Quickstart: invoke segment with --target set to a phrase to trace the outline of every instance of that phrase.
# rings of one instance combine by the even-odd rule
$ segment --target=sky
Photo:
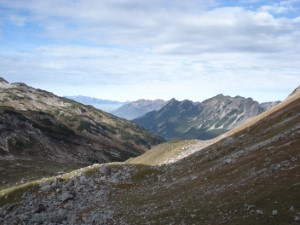
[[[225,95],[251,97],[260,102],[282,100],[300,84],[300,0],[280,0],[276,1],[262,0],[101,0],[0,0],[0,76],[10,82],[23,82],[33,87],[47,90],[61,96],[82,95],[105,99],[124,101],[142,99],[189,99],[195,101],[201,101],[221,93]]]

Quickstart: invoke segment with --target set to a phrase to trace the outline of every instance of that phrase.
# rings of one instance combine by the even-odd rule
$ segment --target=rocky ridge
[[[17,181],[21,178],[27,179],[27,175],[34,178],[40,177],[43,175],[52,175],[58,172],[77,168],[97,162],[101,163],[115,161],[123,161],[131,157],[139,155],[148,150],[151,146],[162,142],[164,140],[125,120],[99,110],[91,106],[87,106],[71,100],[57,96],[46,91],[33,88],[21,83],[9,83],[2,78],[0,81],[0,141],[0,159],[1,163],[0,170],[1,186]],[[26,172],[26,177],[20,177],[16,174],[24,174]]]
[[[158,111],[150,112],[141,117],[133,120],[137,124],[167,139],[199,139],[204,140],[213,138],[233,128],[279,103],[280,102],[273,102],[261,104],[250,98],[245,98],[238,96],[235,97],[225,96],[221,94],[199,103],[195,103],[189,100],[179,101],[175,99],[170,100],[167,104]]]
[[[95,165],[63,175],[11,190],[0,190],[0,221],[5,224],[52,224],[223,224],[244,225],[257,224],[298,224],[300,220],[299,170],[300,160],[299,150],[300,138],[300,93],[294,95],[282,103],[252,119],[246,123],[226,133],[216,142],[198,148],[199,143],[188,141],[183,146],[182,152],[195,147],[194,152],[179,159],[159,166],[147,166],[146,161],[141,164],[134,164],[130,161],[126,163],[116,164]],[[167,154],[162,150],[161,154]]]

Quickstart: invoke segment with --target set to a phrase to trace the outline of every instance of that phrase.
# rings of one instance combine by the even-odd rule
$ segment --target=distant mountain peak
[[[160,135],[167,139],[210,139],[227,131],[266,110],[269,105],[267,104],[263,107],[256,101],[251,98],[246,98],[239,96],[234,97],[226,96],[219,94],[215,96],[198,103],[188,100],[179,101],[173,98],[163,107],[158,111],[147,114],[139,118],[132,120],[147,129]]]
[[[180,101],[174,98],[173,98],[169,100],[165,106],[166,107],[170,107],[176,105],[177,105],[181,102]]]
[[[193,107],[194,106],[194,102],[190,100],[186,100],[188,99],[184,100],[180,102],[179,101],[179,106],[182,107]]]
[[[144,115],[149,112],[154,111],[160,110],[163,106],[167,104],[168,102],[161,99],[151,100],[140,99],[135,101],[125,104],[116,110],[112,111],[111,113],[119,117],[121,117],[130,120],[137,118]]]

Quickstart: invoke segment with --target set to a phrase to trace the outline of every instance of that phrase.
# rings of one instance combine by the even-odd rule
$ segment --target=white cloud
[[[166,0],[113,0],[109,1],[89,0],[53,0],[49,1],[29,0],[2,0],[0,4],[6,10],[0,10],[4,22],[0,23],[0,31],[5,23],[23,26],[22,32],[28,28],[28,38],[31,34],[28,27],[33,24],[40,29],[33,34],[39,43],[22,43],[24,50],[17,49],[17,43],[14,50],[0,49],[0,73],[8,75],[7,79],[27,81],[33,85],[43,84],[58,93],[75,91],[100,97],[110,94],[114,98],[124,98],[134,100],[138,91],[140,97],[150,98],[146,96],[170,98],[172,97],[197,99],[220,93],[237,94],[247,91],[252,94],[257,90],[261,95],[262,90],[290,89],[296,83],[300,83],[299,72],[300,42],[300,16],[284,16],[289,12],[295,13],[296,1],[281,1],[277,4],[266,4],[261,1],[244,1],[234,6],[218,6],[221,2],[198,0],[189,1],[179,0],[172,1]],[[245,7],[246,4],[262,4],[257,7]],[[5,30],[0,35],[5,37]]]
[[[296,12],[298,11],[300,7],[299,5],[300,1],[298,0],[284,0],[276,2],[276,1],[271,4],[261,6],[260,9],[261,11],[265,11],[270,13],[279,14],[284,14]]]
[[[43,28],[44,36],[67,40],[79,40],[90,41],[98,44],[137,47],[150,46],[154,48],[163,48],[157,52],[164,52],[172,46],[175,52],[192,53],[206,51],[222,52],[227,51],[271,51],[276,45],[278,50],[282,50],[276,41],[283,36],[293,35],[292,31],[298,28],[286,29],[293,26],[293,19],[288,19],[284,21],[280,18],[274,18],[270,11],[276,5],[267,5],[256,11],[251,11],[238,7],[207,8],[213,6],[214,1],[188,1],[178,0],[173,2],[165,1],[128,0],[100,1],[93,0],[85,1],[60,1],[56,0],[44,1],[31,0],[25,1],[17,0],[13,1],[4,1],[9,6],[16,9],[23,8],[27,10],[27,21],[36,22]],[[287,7],[287,4],[279,3],[277,7]],[[26,21],[23,14],[21,23]]]

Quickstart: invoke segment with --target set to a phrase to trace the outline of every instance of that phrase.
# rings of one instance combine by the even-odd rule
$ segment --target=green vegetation
[[[38,88],[36,89],[40,94],[41,96],[45,97],[54,96],[53,93],[49,92],[45,90],[39,89]]]
[[[92,129],[90,128],[95,127],[93,124],[88,121],[84,120],[81,120],[80,123],[79,127],[78,125],[78,129],[79,131],[83,131],[85,130],[90,132]]]
[[[157,176],[163,173],[159,168],[155,167],[140,165],[138,165],[135,167],[137,172],[134,173],[131,178],[132,182],[143,182],[147,180],[157,181]]]
[[[33,191],[37,188],[41,181],[35,181],[33,182],[29,182],[25,184],[23,184],[6,189],[0,190],[0,207],[1,207],[7,204],[10,204],[18,202],[22,199],[22,195],[27,191]]]
[[[23,194],[28,191],[34,192],[39,189],[41,184],[44,183],[51,183],[53,182],[58,178],[53,176],[51,177],[29,181],[23,184],[18,184],[14,186],[0,190],[0,207],[1,207],[7,204],[17,203],[17,202],[21,201],[22,197]],[[59,179],[66,180],[68,180],[75,175],[84,173],[88,175],[91,175],[98,171],[100,164],[95,164],[95,165],[84,167],[79,169],[73,170],[70,172],[59,176]],[[115,167],[119,166],[119,163],[113,163],[108,165]]]
[[[27,96],[21,96],[17,94],[13,93],[6,93],[5,97],[10,99],[14,101],[23,100],[30,100],[32,99]]]
[[[152,165],[152,166],[161,164],[162,163],[169,159],[173,158],[181,154],[187,147],[188,146],[196,143],[196,141],[194,140],[185,140],[183,141],[179,140],[176,140],[158,145],[154,147],[149,151],[148,151],[142,155],[132,159],[127,160],[126,163],[131,164],[135,164]]]

